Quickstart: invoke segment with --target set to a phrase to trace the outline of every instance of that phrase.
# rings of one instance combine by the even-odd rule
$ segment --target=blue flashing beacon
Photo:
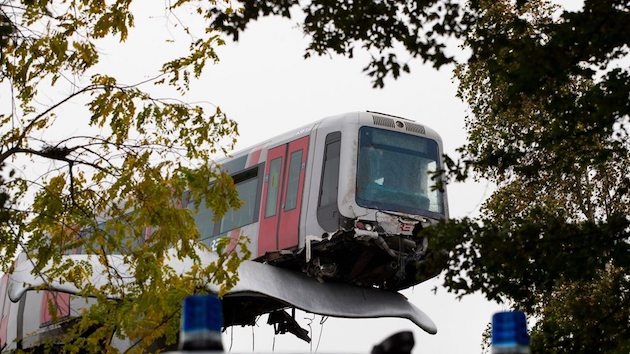
[[[529,336],[527,332],[527,326],[526,317],[524,313],[520,311],[512,311],[508,312],[499,312],[494,314],[492,318],[492,354],[515,354],[530,353],[529,346]]]
[[[223,347],[221,337],[221,330],[223,325],[222,304],[220,300],[214,295],[194,295],[186,298],[183,304],[179,343],[179,350],[187,350],[222,351]]]

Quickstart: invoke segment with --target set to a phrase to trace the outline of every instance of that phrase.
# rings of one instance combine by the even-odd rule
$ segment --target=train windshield
[[[402,212],[410,214],[438,217],[444,214],[443,196],[441,192],[432,188],[435,184],[430,175],[439,168],[439,149],[436,141],[422,137],[399,132],[369,127],[361,127],[359,133],[359,144],[356,200],[359,205],[367,208]]]

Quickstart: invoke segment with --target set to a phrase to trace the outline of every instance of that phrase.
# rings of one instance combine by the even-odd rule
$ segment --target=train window
[[[339,168],[340,158],[340,140],[329,143],[326,146],[323,170],[323,174],[320,193],[319,206],[325,206],[335,204],[337,203],[338,185]]]
[[[335,231],[339,226],[340,216],[337,204],[338,185],[339,179],[340,158],[341,132],[333,132],[326,136],[323,164],[322,169],[322,175],[317,213],[317,218],[320,225],[327,231]]]
[[[278,193],[280,185],[282,158],[278,157],[270,162],[270,167],[269,172],[267,192],[267,197],[265,209],[265,217],[270,217],[276,214],[278,198]]]
[[[242,200],[243,204],[238,210],[231,209],[224,215],[221,221],[220,232],[221,233],[255,222],[255,213],[256,207],[258,186],[257,169],[255,169],[242,174],[246,176],[238,175],[234,177],[239,197]]]
[[[131,250],[140,246],[144,240],[145,231],[150,228],[140,226],[131,228],[123,227],[117,227],[117,223],[123,223],[127,226],[132,225],[137,225],[132,222],[132,214],[128,213],[120,216],[114,221],[110,219],[99,223],[92,227],[84,229],[79,232],[78,237],[91,234],[98,238],[104,239],[105,243],[103,246],[106,254],[119,254],[123,251]],[[75,243],[75,247],[64,250],[64,255],[82,254],[87,252],[95,247],[101,247],[95,244],[84,244],[79,246]],[[69,247],[73,243],[72,234],[68,234]]]
[[[205,199],[202,199],[198,208],[197,213],[193,214],[195,222],[200,234],[200,240],[214,235],[214,216],[213,212],[211,208],[206,207]],[[193,211],[195,206],[191,202],[189,206]]]
[[[303,150],[298,150],[291,153],[289,165],[289,169],[287,190],[286,194],[284,210],[286,211],[294,209],[296,206],[299,181],[299,178],[301,170]]]
[[[193,217],[200,234],[200,239],[209,244],[215,241],[217,235],[242,226],[256,222],[258,217],[260,198],[260,193],[262,182],[261,174],[264,169],[264,164],[260,164],[255,167],[250,168],[244,171],[237,173],[233,178],[239,197],[243,201],[243,205],[237,210],[230,209],[220,220],[216,220],[212,209],[207,207],[204,199],[202,199],[195,213],[195,204],[186,199],[184,205],[193,211]]]
[[[423,137],[370,127],[361,127],[359,135],[359,148],[357,178],[357,203],[364,207],[375,209],[381,209],[418,214],[425,214],[430,213],[443,214],[443,197],[442,193],[434,189],[435,181],[431,179],[431,174],[438,169],[439,153],[437,142]]]

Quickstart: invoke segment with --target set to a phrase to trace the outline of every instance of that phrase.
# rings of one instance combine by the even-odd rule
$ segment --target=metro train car
[[[219,163],[233,178],[244,205],[240,209],[230,211],[219,221],[213,222],[212,212],[202,207],[194,216],[203,239],[211,244],[221,237],[237,238],[241,233],[249,237],[252,256],[258,261],[304,272],[322,281],[340,281],[362,286],[397,290],[414,285],[437,274],[423,274],[420,266],[427,250],[427,240],[418,237],[418,232],[424,227],[448,217],[447,193],[437,189],[435,172],[441,168],[443,151],[441,137],[430,128],[409,119],[368,111],[332,116],[268,140],[254,147],[246,149]]]
[[[191,209],[203,241],[212,246],[225,236],[235,241],[242,235],[248,236],[253,260],[244,262],[239,271],[241,282],[224,297],[225,326],[255,324],[255,317],[265,313],[277,313],[290,306],[321,315],[353,318],[394,317],[408,318],[429,333],[437,332],[432,320],[394,291],[417,284],[436,275],[436,269],[423,267],[428,242],[419,235],[421,229],[448,217],[447,193],[436,188],[435,172],[442,167],[442,142],[438,134],[428,127],[404,118],[368,111],[329,117],[263,142],[218,162],[223,170],[232,176],[243,204],[239,210],[230,210],[218,221],[202,201],[197,209],[183,197],[182,206]],[[16,261],[13,275],[4,274],[0,281],[0,351],[36,347],[47,338],[53,338],[96,300],[80,297],[70,283],[46,284],[32,274],[32,266],[22,254]],[[303,338],[305,333],[289,315],[282,315],[278,323],[290,324],[289,331]],[[50,314],[50,302],[55,302],[56,317]],[[302,296],[303,292],[319,294],[307,297]],[[45,285],[49,290],[34,290]],[[87,257],[79,254],[67,257]],[[130,343],[120,343],[121,349]]]

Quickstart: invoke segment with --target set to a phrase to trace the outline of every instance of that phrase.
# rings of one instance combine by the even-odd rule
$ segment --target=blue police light
[[[179,347],[180,350],[215,350],[219,351],[223,350],[221,338],[221,330],[223,325],[222,306],[221,302],[215,295],[195,295],[185,298],[183,305],[180,334]]]
[[[526,315],[520,311],[513,311],[511,312],[503,312],[495,313],[492,318],[492,353],[529,353],[529,337],[527,331]]]

